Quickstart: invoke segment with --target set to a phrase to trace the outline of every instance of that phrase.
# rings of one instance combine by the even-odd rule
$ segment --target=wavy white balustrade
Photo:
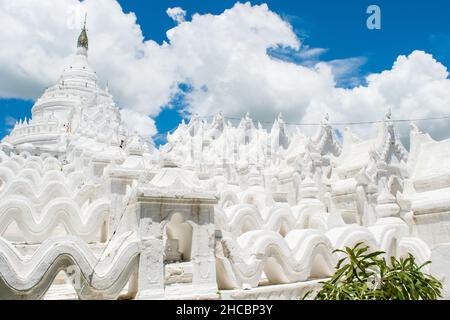
[[[318,200],[314,199],[316,202],[304,204],[292,207],[291,209],[296,221],[296,229],[307,229],[309,228],[324,231],[329,230],[328,221],[330,214],[324,211],[325,209],[324,205]]]
[[[41,175],[38,170],[30,168],[24,168],[20,172],[16,174],[16,179],[21,179],[28,180],[33,188],[37,189],[42,187],[45,184],[51,182],[49,181],[55,182],[59,182],[63,184],[65,183],[66,179],[65,175],[59,170],[51,170],[45,171]]]
[[[91,201],[96,192],[97,186],[90,184],[86,184],[86,175],[81,171],[71,171],[66,174],[59,168],[57,171],[54,166],[57,160],[53,158],[46,158],[43,162],[42,168],[32,168],[18,167],[16,160],[5,163],[0,163],[0,178],[1,182],[0,189],[0,199],[10,196],[18,195],[29,198],[31,203],[36,206],[36,209],[40,210],[50,201],[59,197],[73,198],[77,202],[79,206],[83,206],[86,201]],[[31,163],[37,163],[34,159]]]
[[[139,241],[134,233],[129,232],[118,237],[109,243],[101,257],[97,257],[85,242],[76,237],[67,236],[50,239],[43,243],[31,257],[24,256],[5,239],[0,238],[0,299],[41,299],[48,290],[57,274],[61,271],[70,273],[74,266],[79,269],[79,286],[75,285],[74,288],[81,299],[116,299],[129,280],[132,274],[137,270],[139,251]]]
[[[225,237],[222,243],[227,258],[217,256],[217,267],[224,272],[218,275],[219,287],[227,289],[236,288],[255,288],[263,279],[263,272],[269,284],[277,284],[304,281],[314,276],[326,277],[331,275],[334,268],[335,258],[331,253],[333,249],[329,240],[320,232],[313,230],[293,230],[284,238],[278,233],[270,231],[249,231],[235,240]]]
[[[105,241],[107,234],[106,228],[110,210],[110,201],[105,198],[97,200],[87,206],[80,208],[73,199],[63,198],[55,199],[47,203],[45,207],[40,211],[36,211],[25,198],[7,197],[0,200],[0,234],[2,236],[12,222],[16,223],[23,237],[27,243],[40,243],[49,237],[52,233],[54,229],[60,225],[64,226],[68,234],[75,235],[88,242],[95,241]]]
[[[346,247],[354,247],[358,243],[362,242],[363,244],[368,246],[374,251],[378,249],[378,244],[374,236],[368,228],[363,227],[355,225],[348,225],[350,226],[345,226],[334,228],[326,232],[326,236],[331,242],[334,248],[338,249],[342,249]]]
[[[1,163],[1,167],[9,169],[13,174],[14,175],[22,169],[23,167],[22,165],[17,163],[18,162],[11,159],[9,159]]]
[[[235,239],[226,236],[222,241],[223,256],[217,256],[218,277],[219,287],[226,289],[244,288],[249,287],[253,288],[258,286],[265,276],[270,284],[282,284],[303,281],[313,278],[323,278],[332,275],[337,258],[343,254],[332,254],[334,249],[342,249],[346,247],[352,247],[361,242],[369,247],[371,251],[381,250],[386,252],[386,256],[399,256],[404,255],[405,248],[414,248],[412,254],[419,253],[419,258],[423,258],[423,248],[419,249],[417,243],[402,242],[404,237],[408,235],[408,226],[398,218],[381,221],[374,226],[369,228],[353,225],[334,228],[324,233],[318,230],[307,229],[303,230],[292,230],[283,238],[279,233],[271,231],[253,231],[247,232]]]
[[[294,228],[295,228],[296,222],[290,208],[282,205],[269,208],[264,212],[260,212],[254,205],[244,204],[239,204],[227,208],[223,210],[218,210],[217,215],[223,214],[224,222],[223,230],[230,232],[235,236],[239,236],[249,231],[256,230],[265,230],[279,232],[285,234]]]
[[[93,194],[95,187],[91,185],[85,185],[80,189],[71,191],[66,184],[56,181],[52,181],[38,189],[33,187],[27,180],[21,179],[14,179],[13,181],[5,185],[0,194],[0,199],[4,199],[8,197],[13,197],[15,196],[27,198],[31,204],[40,210],[49,202],[58,198],[72,198],[80,207],[88,200],[92,200]]]
[[[31,156],[24,154],[19,155],[12,155],[8,157],[10,162],[18,165],[14,168],[34,168],[40,172],[44,172],[50,170],[60,170],[62,164],[55,158],[50,156],[44,157]],[[5,163],[9,161],[7,160]]]
[[[10,175],[11,174],[16,177],[21,177],[28,180],[32,183],[37,185],[48,180],[57,180],[61,181],[65,179],[65,175],[61,172],[63,168],[57,159],[48,157],[43,160],[38,157],[25,158],[21,156],[12,155],[13,156],[0,163],[0,168],[4,170],[8,170]]]
[[[397,255],[400,257],[406,257],[411,253],[416,259],[416,264],[420,265],[430,260],[431,256],[431,250],[429,246],[422,240],[418,238],[414,237],[403,237],[399,243]],[[430,265],[426,265],[423,270],[426,272],[430,272]]]
[[[409,236],[409,227],[404,221],[399,218],[393,217],[387,218],[379,219],[376,224],[368,228],[375,238],[377,242],[379,249],[385,252],[385,256],[388,260],[392,256],[399,256],[400,244],[404,238]]]
[[[68,234],[76,235],[89,242],[94,241],[105,241],[107,234],[106,228],[110,210],[110,200],[104,197],[97,199],[96,186],[91,184],[85,184],[85,175],[80,171],[71,172],[65,176],[59,161],[52,157],[34,157],[22,155],[12,157],[4,163],[0,163],[0,236],[4,234],[10,225],[15,222],[18,228],[14,235],[15,240],[22,239],[27,243],[38,243],[47,239],[58,226],[62,226]]]
[[[277,204],[271,207],[266,208],[261,211],[254,205],[248,204],[232,205],[224,209],[220,207],[216,209],[216,217],[218,220],[217,224],[221,229],[230,233],[237,237],[249,231],[256,230],[265,230],[278,232],[284,236],[291,231],[297,229],[315,229],[324,231],[328,230],[328,224],[329,214],[325,212],[315,212],[311,210],[293,211],[292,208],[285,204]]]

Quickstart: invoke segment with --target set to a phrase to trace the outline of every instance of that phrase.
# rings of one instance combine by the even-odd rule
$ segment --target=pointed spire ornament
[[[77,47],[79,48],[83,48],[87,51],[89,47],[89,41],[88,39],[86,26],[87,20],[87,14],[86,12],[83,28],[78,39],[78,42]]]
[[[392,112],[392,111],[391,107],[389,107],[387,113],[385,115],[385,119],[387,120],[391,120]]]

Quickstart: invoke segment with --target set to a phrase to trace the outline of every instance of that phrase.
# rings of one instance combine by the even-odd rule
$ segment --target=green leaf
[[[413,255],[409,254],[406,258],[401,258],[389,257],[389,265],[383,256],[386,252],[378,251],[367,253],[370,247],[364,246],[361,241],[352,248],[338,249],[332,252],[346,255],[338,261],[335,274],[328,281],[320,282],[323,286],[313,299],[318,300],[401,300],[412,299],[416,300],[435,299],[441,297],[442,285],[437,279],[430,275],[422,272],[421,269],[430,263],[430,260],[419,266],[418,266]],[[370,277],[375,274],[375,268],[380,279],[380,284],[378,288],[374,289],[369,285]],[[312,292],[309,292],[303,297],[305,298]]]

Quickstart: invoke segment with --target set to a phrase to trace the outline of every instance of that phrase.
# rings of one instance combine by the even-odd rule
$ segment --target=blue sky
[[[407,54],[417,49],[432,53],[435,58],[446,66],[450,66],[450,24],[447,14],[450,10],[450,2],[443,0],[419,1],[400,0],[390,1],[344,0],[340,1],[330,0],[304,1],[280,0],[267,1],[251,1],[252,4],[268,3],[270,8],[292,24],[297,34],[308,46],[329,49],[320,57],[324,60],[342,59],[350,57],[366,57],[366,61],[361,67],[359,76],[381,71],[390,68],[398,55]],[[233,6],[236,1],[230,0],[145,1],[134,1],[120,0],[124,10],[135,12],[145,36],[160,43],[166,39],[166,31],[174,26],[173,20],[168,17],[165,12],[168,7],[180,6],[187,11],[188,15],[197,12],[219,14],[224,10]],[[166,109],[156,120],[159,132],[170,130],[180,121],[177,110]],[[378,4],[382,12],[382,30],[370,30],[366,28],[367,7],[372,4]]]
[[[270,9],[281,16],[292,25],[295,31],[304,44],[313,48],[323,48],[327,50],[319,57],[323,62],[354,57],[361,58],[362,63],[350,76],[358,81],[349,82],[343,79],[340,85],[347,87],[363,82],[366,75],[391,68],[393,63],[400,54],[408,55],[414,50],[424,50],[446,66],[450,66],[450,22],[447,15],[450,10],[450,2],[443,0],[415,1],[399,0],[393,1],[340,0],[293,1],[289,0],[268,0],[264,1],[251,1],[252,4],[267,3]],[[168,7],[180,7],[187,11],[187,20],[194,13],[207,14],[220,14],[226,9],[232,7],[236,1],[222,0],[187,0],[183,1],[167,0],[137,1],[119,0],[124,12],[135,12],[145,38],[161,43],[167,41],[166,32],[177,24],[165,13]],[[33,102],[14,99],[0,99],[0,119],[4,119],[0,125],[0,137],[6,134],[10,119],[29,117]],[[164,109],[155,120],[159,132],[163,133],[175,127],[181,119],[177,110],[183,105],[183,99],[179,99],[175,104],[175,109]],[[371,4],[378,4],[382,11],[382,30],[367,30],[366,25],[366,8]],[[295,57],[287,53],[283,58],[295,61]]]

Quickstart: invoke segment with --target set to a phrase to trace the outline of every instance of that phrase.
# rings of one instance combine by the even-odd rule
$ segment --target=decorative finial
[[[278,122],[283,122],[283,116],[281,111],[278,115]]]
[[[87,14],[86,12],[85,17],[83,28],[78,39],[78,48],[83,48],[87,50],[88,50],[89,44],[87,33],[86,25],[87,21]]]
[[[387,113],[385,115],[386,120],[391,120],[392,112],[391,107],[389,107]]]

